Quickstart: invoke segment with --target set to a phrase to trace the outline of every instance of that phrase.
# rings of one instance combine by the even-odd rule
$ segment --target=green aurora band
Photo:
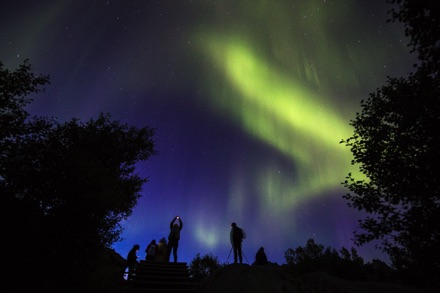
[[[260,196],[264,202],[264,206],[270,205],[277,209],[285,208],[289,209],[297,201],[311,196],[320,194],[329,189],[334,189],[347,174],[350,168],[351,156],[349,149],[339,143],[340,139],[350,137],[352,130],[346,121],[327,105],[325,98],[272,68],[260,58],[245,44],[233,41],[228,44],[213,37],[209,51],[218,68],[222,69],[229,85],[235,92],[233,96],[218,96],[214,99],[215,105],[225,109],[239,123],[246,133],[253,136],[267,144],[290,159],[299,171],[294,178],[280,181],[270,174],[277,174],[278,167],[261,170],[259,186],[265,186]]]
[[[228,2],[216,6],[216,25],[196,32],[193,39],[205,58],[205,74],[202,83],[209,86],[210,103],[212,111],[218,111],[232,123],[240,127],[245,133],[262,142],[281,155],[292,165],[292,172],[286,172],[284,168],[271,161],[259,167],[255,174],[245,174],[252,179],[244,180],[239,166],[232,170],[227,217],[241,221],[248,216],[243,208],[251,201],[259,200],[259,210],[255,212],[256,221],[260,223],[269,222],[276,226],[291,216],[300,205],[314,198],[336,193],[345,194],[341,184],[350,171],[359,179],[366,179],[359,171],[357,166],[351,166],[352,155],[349,148],[339,142],[354,134],[349,122],[360,108],[360,100],[377,87],[385,80],[385,64],[394,62],[391,54],[405,54],[405,49],[384,55],[382,43],[366,34],[367,27],[362,24],[362,11],[356,10],[351,4],[328,1],[309,1],[305,3],[282,1],[256,1],[251,5],[235,6]],[[197,226],[196,237],[209,246],[215,246],[220,240],[207,226]],[[258,185],[258,194],[249,195],[249,187],[243,181]],[[399,42],[390,35],[389,42]],[[288,2],[299,4],[290,6]],[[291,223],[295,228],[299,223]]]

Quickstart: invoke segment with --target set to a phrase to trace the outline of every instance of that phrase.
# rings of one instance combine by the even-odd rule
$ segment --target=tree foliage
[[[31,72],[31,66],[28,60],[25,60],[16,70],[12,71],[4,68],[2,62],[0,62],[0,142],[1,152],[5,152],[4,148],[8,146],[7,141],[19,135],[23,130],[25,119],[29,116],[25,108],[33,99],[28,96],[31,94],[40,92],[44,89],[40,88],[49,82],[49,76],[37,76]]]
[[[436,1],[428,0],[387,0],[389,3],[397,5],[392,7],[389,12],[391,16],[390,22],[400,21],[405,27],[405,35],[410,37],[410,45],[412,48],[412,52],[417,53],[421,63],[419,67],[426,68],[431,72],[436,71],[438,72],[440,61],[440,47],[439,43],[440,31],[440,9],[438,4]]]
[[[190,278],[198,282],[204,279],[213,275],[213,273],[220,269],[222,266],[219,261],[218,258],[210,253],[203,256],[200,255],[200,253],[197,253],[194,259],[190,262],[189,267],[189,272]]]
[[[24,107],[32,100],[26,96],[40,91],[40,87],[48,82],[48,78],[33,76],[29,63],[25,61],[16,71],[12,72],[0,67],[1,84],[0,89],[1,104],[0,115],[2,126],[0,141],[0,183],[2,214],[5,218],[4,223],[9,223],[3,232],[9,237],[7,263],[12,265],[7,270],[16,274],[25,268],[33,272],[28,275],[35,284],[35,291],[57,291],[70,292],[85,292],[100,282],[91,278],[100,268],[99,258],[104,250],[120,239],[121,231],[120,221],[129,217],[139,197],[143,184],[148,180],[135,173],[135,163],[146,160],[155,153],[153,140],[154,130],[148,127],[138,128],[112,121],[110,115],[102,114],[84,123],[76,119],[60,124],[54,119],[39,117],[29,119]]]
[[[293,267],[295,274],[304,274],[319,271],[323,271],[342,278],[353,280],[366,280],[366,271],[364,267],[364,262],[363,258],[359,256],[355,248],[348,249],[343,246],[340,251],[329,247],[325,248],[323,244],[317,244],[314,239],[308,239],[305,247],[289,248],[284,252],[285,259],[287,264]]]
[[[387,84],[370,94],[369,98],[361,102],[361,110],[350,123],[354,128],[354,136],[341,141],[349,147],[354,157],[352,163],[357,165],[368,180],[355,179],[350,173],[343,184],[351,191],[345,196],[350,206],[368,212],[369,216],[359,222],[363,231],[355,233],[356,242],[361,245],[376,239],[381,241],[380,248],[389,254],[395,268],[426,276],[432,276],[440,272],[440,203],[439,177],[440,171],[438,163],[440,156],[439,145],[440,113],[439,46],[440,42],[439,9],[432,1],[390,0],[389,2],[399,5],[391,10],[392,21],[402,21],[405,25],[405,33],[410,37],[413,50],[418,53],[419,62],[416,66],[416,72],[405,78],[388,78]]]

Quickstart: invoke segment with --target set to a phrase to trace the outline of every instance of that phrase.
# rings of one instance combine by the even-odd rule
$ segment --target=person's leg
[[[234,259],[234,263],[237,263],[237,245],[235,244],[233,245]]]
[[[134,271],[134,267],[135,266],[131,265],[129,266],[128,267],[128,271],[127,280],[132,280],[133,278]]]
[[[169,261],[171,253],[171,252],[173,245],[171,238],[168,242],[167,247],[167,251],[166,260]]]
[[[238,254],[240,263],[242,263],[242,246],[240,242],[237,246]]]
[[[177,255],[178,245],[178,241],[175,241],[174,245],[173,246],[173,252],[174,262],[177,262],[178,257]]]

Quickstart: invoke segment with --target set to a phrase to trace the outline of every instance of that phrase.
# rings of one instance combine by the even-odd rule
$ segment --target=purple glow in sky
[[[179,246],[179,261],[189,262],[198,254],[212,253],[225,263],[230,250],[229,235],[231,221],[245,229],[248,236],[242,247],[246,258],[251,264],[258,249],[263,246],[270,261],[284,263],[284,251],[304,245],[310,237],[318,243],[338,249],[353,246],[353,233],[362,214],[348,207],[342,196],[346,193],[341,184],[348,172],[352,171],[350,150],[338,142],[353,134],[349,122],[360,109],[360,101],[386,82],[386,76],[406,76],[413,63],[401,25],[386,23],[388,6],[384,1],[317,1],[264,1],[188,1],[51,1],[38,1],[11,1],[0,6],[0,59],[7,68],[14,69],[27,57],[36,72],[51,75],[51,82],[29,107],[30,114],[57,117],[60,122],[76,117],[85,121],[103,112],[111,113],[113,119],[136,126],[149,126],[156,129],[155,142],[159,153],[148,162],[139,162],[137,172],[149,179],[132,216],[122,223],[124,241],[114,244],[114,249],[124,257],[135,243],[141,246],[140,257],[145,258],[144,248],[153,240],[168,236],[170,219],[179,214],[184,223]],[[356,248],[365,261],[384,256],[372,245]]]

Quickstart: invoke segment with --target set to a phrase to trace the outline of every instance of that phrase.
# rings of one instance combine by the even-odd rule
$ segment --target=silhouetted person
[[[165,237],[164,237],[160,239],[158,245],[156,252],[155,261],[162,262],[167,262],[168,260],[168,252],[167,243]]]
[[[178,259],[177,253],[180,236],[180,231],[181,231],[183,227],[183,223],[180,217],[176,215],[170,223],[170,232],[168,238],[168,261],[169,259],[171,254],[171,250],[173,250],[174,263],[175,262],[177,262],[177,257]],[[178,220],[179,224],[176,223],[176,220]]]
[[[230,240],[234,253],[234,263],[237,263],[237,258],[241,264],[242,262],[242,242],[244,237],[244,233],[242,229],[237,226],[235,222],[231,223]]]
[[[129,252],[127,256],[127,260],[128,272],[127,280],[132,280],[135,271],[138,263],[137,258],[138,258],[137,253],[137,252],[140,248],[141,247],[137,244],[135,244],[131,250]]]
[[[264,251],[264,249],[265,248],[261,247],[260,248],[256,254],[255,260],[255,264],[258,265],[266,265],[268,262],[267,257]]]
[[[146,253],[146,257],[144,258],[148,261],[150,261],[154,260],[156,253],[157,247],[156,240],[153,239],[147,247],[145,251]]]

